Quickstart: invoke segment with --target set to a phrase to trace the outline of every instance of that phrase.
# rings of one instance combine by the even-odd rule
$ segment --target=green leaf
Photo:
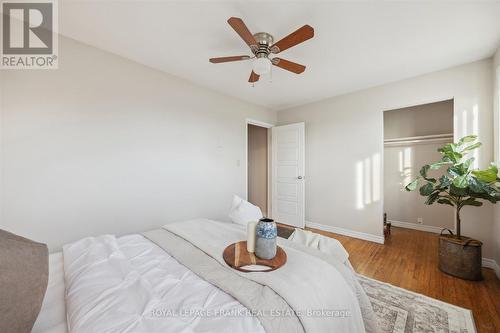
[[[488,169],[492,171],[496,176],[498,173],[498,167],[493,163],[491,163]]]
[[[492,184],[486,185],[489,191],[489,192],[494,193],[494,194],[499,196],[500,198],[500,186],[499,188],[498,183],[494,183]]]
[[[445,175],[444,175],[439,178],[439,185],[444,188],[448,187],[452,184],[452,180],[448,177]]]
[[[432,183],[427,183],[421,187],[419,191],[420,191],[420,195],[424,196],[428,196],[429,195],[434,191],[434,187]]]
[[[452,176],[454,177],[458,177],[464,175],[464,173],[462,169],[457,166],[453,166],[449,168],[448,168],[447,172]]]
[[[430,168],[430,166],[428,165],[424,165],[420,170],[420,175],[426,180],[433,183],[436,183],[436,179],[434,178],[429,178],[427,175],[427,173]]]
[[[459,188],[452,184],[449,191],[452,196],[465,196],[468,194],[468,190],[465,188]]]
[[[427,177],[427,173],[430,168],[430,166],[428,165],[424,165],[420,170],[420,175],[425,178]]]
[[[418,188],[419,183],[419,179],[418,178],[414,180],[405,186],[406,191],[412,191],[416,190],[417,186]]]
[[[467,188],[468,184],[468,174],[464,174],[455,178],[453,181],[453,185],[458,188]]]
[[[467,143],[475,141],[477,139],[477,135],[471,135],[463,137],[458,141],[458,145],[464,145],[462,144]]]
[[[474,198],[468,198],[468,199],[463,201],[461,204],[461,206],[474,206],[478,207],[483,205],[483,203],[479,201],[478,201]]]
[[[464,148],[463,151],[464,152],[473,150],[478,148],[483,144],[479,142],[478,142],[476,143],[475,143]]]
[[[463,157],[464,156],[460,153],[456,152],[453,152],[446,155],[447,156],[454,162],[452,163],[458,163]]]
[[[474,198],[483,199],[488,201],[494,204],[498,202],[500,199],[497,195],[491,195],[488,193],[479,193],[477,194],[473,194]]]
[[[449,165],[454,163],[450,161],[442,161],[440,162],[434,163],[430,165],[430,169],[435,170],[436,170],[445,165]]]
[[[454,207],[455,206],[452,202],[452,201],[447,198],[440,198],[436,201],[440,204],[444,204],[449,205]]]
[[[470,177],[469,182],[469,184],[470,190],[476,193],[486,193],[486,184],[480,181],[475,177]]]
[[[487,183],[492,183],[496,181],[497,179],[498,170],[496,166],[494,165],[490,165],[489,169],[483,170],[473,170],[472,173],[479,181]]]
[[[454,144],[448,144],[438,149],[438,153],[439,151],[443,156],[442,162],[443,161],[448,161],[454,163],[458,163],[462,157],[461,153],[455,151],[456,147]]]
[[[450,158],[445,156],[445,157],[442,158],[442,162],[449,162],[449,164],[453,164],[453,162]]]
[[[453,152],[453,148],[452,148],[451,144],[448,144],[444,145],[444,146],[440,148],[439,147],[437,151],[442,153]]]
[[[465,169],[467,172],[475,159],[474,157],[468,159],[462,164],[464,169]]]
[[[496,174],[494,174],[486,170],[473,170],[472,173],[478,180],[482,182],[489,183],[496,181]]]
[[[435,191],[437,192],[433,192],[428,196],[426,201],[425,202],[426,205],[432,205],[439,197],[439,191]]]

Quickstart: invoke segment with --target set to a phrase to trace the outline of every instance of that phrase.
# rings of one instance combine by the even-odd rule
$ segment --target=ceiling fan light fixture
[[[258,57],[256,58],[255,58],[252,64],[252,68],[254,72],[258,75],[261,75],[269,73],[271,69],[271,61],[266,57]]]

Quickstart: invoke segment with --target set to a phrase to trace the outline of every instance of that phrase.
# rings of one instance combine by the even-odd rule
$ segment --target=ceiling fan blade
[[[305,66],[280,58],[275,57],[272,60],[273,65],[292,72],[297,74],[301,74],[306,68]]]
[[[277,42],[271,46],[271,52],[278,53],[303,42],[313,37],[314,35],[314,30],[310,25],[305,25],[300,28]]]
[[[252,71],[250,76],[248,82],[253,83],[258,81],[260,77],[261,76],[257,75],[254,71]]]
[[[252,51],[258,47],[257,42],[254,37],[245,24],[241,18],[234,17],[230,17],[227,22],[229,23],[229,24],[238,34],[252,50]]]
[[[208,60],[212,63],[220,63],[237,61],[246,60],[250,59],[250,56],[244,55],[240,56],[231,56],[223,57],[211,58]]]

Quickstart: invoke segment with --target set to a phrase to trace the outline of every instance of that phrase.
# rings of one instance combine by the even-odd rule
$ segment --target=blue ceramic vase
[[[271,219],[265,218],[261,218],[257,224],[256,229],[256,234],[255,255],[262,259],[271,259],[276,256],[277,244],[277,227],[275,222]]]

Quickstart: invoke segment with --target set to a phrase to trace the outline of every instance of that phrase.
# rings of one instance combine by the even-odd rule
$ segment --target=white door
[[[297,227],[303,228],[305,225],[305,201],[304,196],[305,190],[304,186],[305,168],[305,127],[303,122],[289,125],[273,127],[272,130],[272,217],[275,221]]]

